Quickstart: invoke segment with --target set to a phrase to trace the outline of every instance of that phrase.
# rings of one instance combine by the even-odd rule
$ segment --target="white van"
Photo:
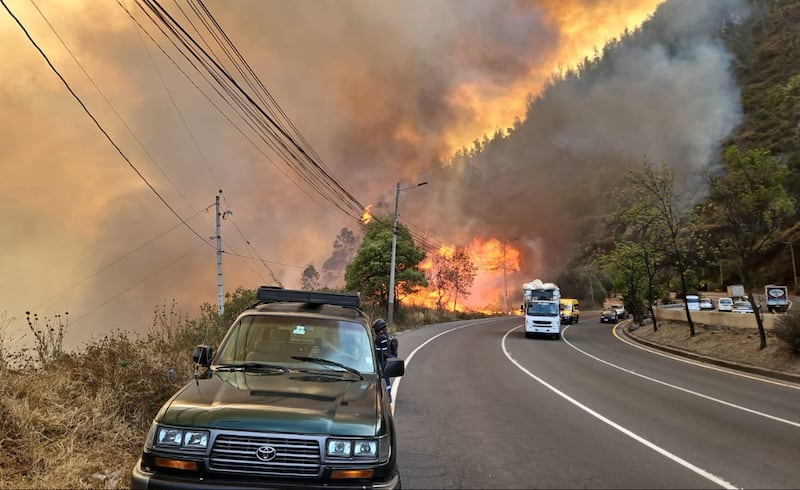
[[[689,311],[700,311],[700,300],[698,295],[686,295],[686,303]]]

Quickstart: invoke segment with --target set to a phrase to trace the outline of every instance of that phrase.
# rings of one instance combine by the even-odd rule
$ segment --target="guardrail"
[[[692,322],[713,325],[717,325],[741,328],[757,328],[755,315],[751,313],[746,313],[724,312],[705,310],[691,311]],[[687,321],[686,313],[681,304],[667,305],[654,308],[655,316],[658,321],[672,320],[673,321]],[[761,316],[764,324],[764,328],[768,330],[772,329],[780,315],[768,313],[762,313]]]

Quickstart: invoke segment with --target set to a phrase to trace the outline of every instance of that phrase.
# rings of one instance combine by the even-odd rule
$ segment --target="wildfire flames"
[[[370,222],[373,216],[371,212],[372,204],[368,205],[367,205],[361,218],[361,223],[366,224]]]
[[[430,287],[423,289],[416,293],[397,298],[404,304],[436,308],[440,301],[446,299],[445,309],[459,311],[471,310],[489,313],[503,312],[507,287],[507,274],[521,271],[520,262],[520,249],[493,237],[487,240],[476,237],[465,249],[476,268],[475,280],[467,298],[442,297],[439,292]],[[435,256],[428,256],[420,265],[420,269],[428,276],[429,282],[435,271]],[[453,245],[444,245],[437,252],[439,257],[452,259],[458,248]],[[518,299],[508,299],[509,303],[514,304]],[[509,306],[510,311],[516,310]]]

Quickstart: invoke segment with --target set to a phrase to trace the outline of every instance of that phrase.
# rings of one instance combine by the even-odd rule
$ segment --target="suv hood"
[[[170,425],[232,430],[361,436],[376,436],[379,428],[380,408],[378,394],[380,379],[374,374],[365,374],[363,380],[348,374],[313,372],[268,373],[235,371],[212,373],[209,377],[190,382],[163,406],[156,418],[157,422]]]

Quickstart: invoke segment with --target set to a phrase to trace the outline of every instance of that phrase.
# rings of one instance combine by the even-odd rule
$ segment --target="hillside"
[[[725,35],[726,44],[737,57],[736,72],[742,95],[743,122],[727,143],[734,144],[746,149],[766,148],[789,166],[792,172],[786,183],[787,189],[800,204],[800,0],[783,0],[774,2],[752,2],[757,9],[756,15],[743,25],[730,29]],[[791,255],[784,242],[800,242],[800,227],[795,219],[794,225],[787,228],[776,244],[764,254],[763,269],[760,274],[766,281],[792,285],[794,281],[790,259]]]
[[[722,151],[729,145],[736,145],[745,150],[761,148],[768,150],[791,169],[791,174],[785,185],[790,194],[800,203],[800,0],[769,1],[751,0],[746,3],[750,14],[743,19],[731,14],[720,16],[719,23],[712,28],[712,35],[720,40],[732,56],[732,71],[736,82],[741,110],[739,123],[728,135],[717,142],[709,167],[717,166]],[[800,225],[795,218],[770,249],[765,251],[758,275],[761,281],[768,283],[794,284],[791,255],[787,244],[800,242]],[[602,218],[594,221],[594,234],[587,233],[565,267],[559,280],[567,289],[571,287],[585,294],[581,281],[572,271],[587,269],[600,251],[609,249],[614,240],[604,225]],[[667,2],[636,32],[620,40],[619,44],[644,44],[656,41],[671,47],[680,45],[682,41],[664,27],[661,19],[671,2]],[[720,262],[695,265],[700,278],[717,285],[723,268],[723,284],[738,283],[740,279],[729,261],[724,260],[721,267]],[[595,71],[602,71],[607,59],[595,61]],[[698,183],[695,192],[702,194],[702,183]],[[677,168],[680,175],[680,166],[671,160],[667,162]],[[679,2],[673,2],[672,8],[680,7]],[[800,251],[794,250],[797,257]]]

